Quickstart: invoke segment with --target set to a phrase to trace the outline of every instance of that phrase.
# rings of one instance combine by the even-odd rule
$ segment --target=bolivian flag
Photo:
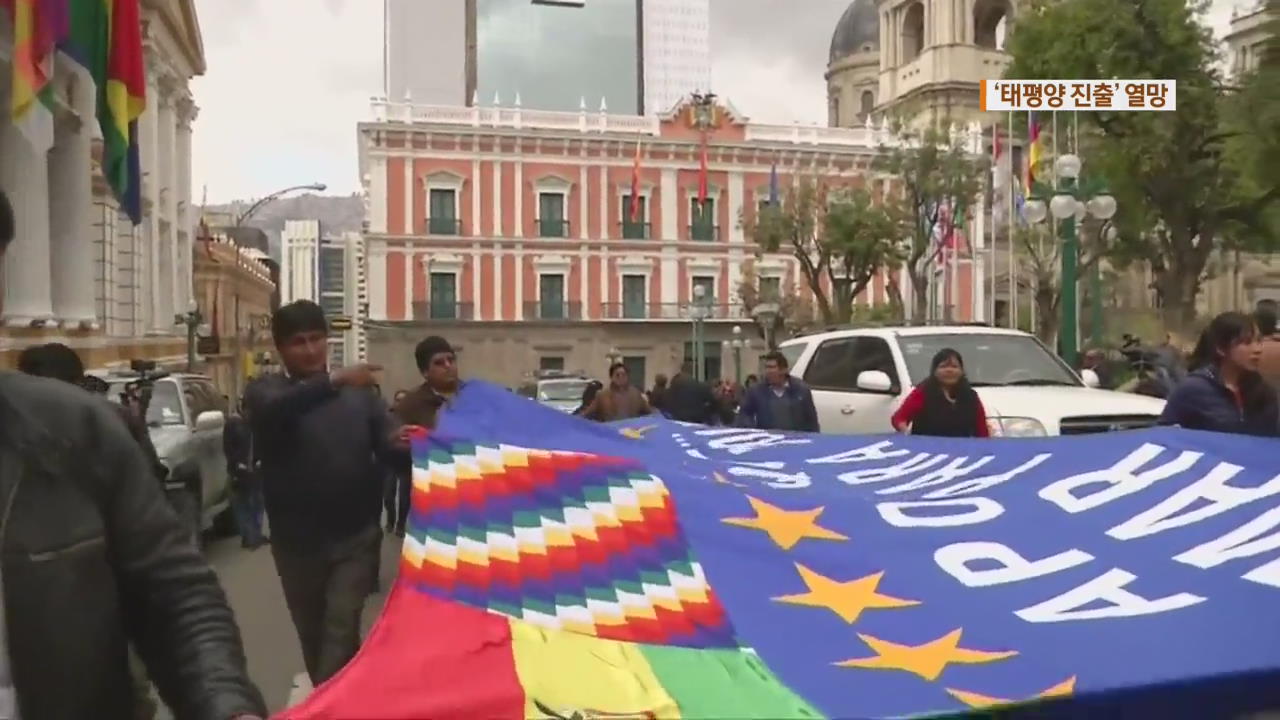
[[[141,171],[138,156],[138,136],[137,121],[145,109],[146,80],[141,35],[139,0],[66,0],[69,10],[69,33],[59,48],[86,69],[95,84],[97,94],[96,111],[103,138],[103,172],[123,210],[136,225],[141,221]]]

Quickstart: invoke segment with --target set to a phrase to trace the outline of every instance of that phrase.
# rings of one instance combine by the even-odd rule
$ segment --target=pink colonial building
[[[706,137],[706,212],[698,212],[703,146],[691,104],[663,117],[614,116],[603,112],[548,112],[509,107],[443,107],[374,102],[375,120],[359,125],[360,167],[366,194],[367,322],[370,359],[387,367],[390,383],[413,384],[412,345],[425,334],[443,334],[462,347],[466,374],[512,385],[537,369],[581,370],[602,377],[611,358],[628,363],[637,382],[673,372],[693,350],[690,307],[696,296],[704,303],[707,375],[729,377],[754,371],[757,353],[733,353],[725,343],[740,325],[742,337],[758,337],[738,298],[744,264],[751,260],[763,294],[810,294],[789,253],[760,257],[742,225],[769,199],[771,170],[775,166],[784,186],[793,176],[812,175],[886,189],[891,179],[874,175],[870,164],[889,135],[880,127],[846,129],[752,124],[726,104],[716,106],[714,126]],[[970,261],[966,256],[955,276],[957,319],[967,321],[982,304],[973,296]],[[872,306],[889,302],[885,278],[878,278],[858,302]],[[639,214],[633,222],[629,210],[638,153]]]

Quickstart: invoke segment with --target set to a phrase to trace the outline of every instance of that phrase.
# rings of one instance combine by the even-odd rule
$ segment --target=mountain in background
[[[245,224],[262,230],[268,235],[271,258],[280,261],[280,239],[286,220],[319,220],[323,233],[339,235],[345,232],[361,232],[364,215],[363,198],[359,195],[336,196],[318,195],[310,193],[273,200],[257,211]],[[227,204],[206,206],[205,211],[211,214],[226,214],[232,217],[237,217],[257,201],[235,201]]]

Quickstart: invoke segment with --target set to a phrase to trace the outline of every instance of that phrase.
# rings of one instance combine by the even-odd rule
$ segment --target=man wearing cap
[[[382,534],[380,523],[383,478],[392,456],[390,422],[382,401],[375,392],[377,366],[363,364],[331,371],[328,367],[327,323],[320,306],[304,299],[279,308],[272,317],[272,334],[285,373],[264,375],[250,384],[245,393],[245,406],[260,467],[266,511],[272,531],[272,552],[287,604],[298,635],[307,671],[315,687],[337,673],[357,652],[360,642],[360,617],[366,597],[376,581]]]
[[[407,394],[395,409],[396,418],[403,424],[400,439],[402,447],[407,447],[409,433],[418,428],[434,429],[439,410],[454,398],[464,385],[459,378],[456,354],[447,340],[439,336],[430,336],[421,341],[415,348],[415,362],[424,379],[424,383]]]

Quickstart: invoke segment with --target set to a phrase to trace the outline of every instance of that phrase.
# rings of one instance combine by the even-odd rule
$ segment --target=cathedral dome
[[[833,63],[842,58],[859,52],[879,50],[879,16],[875,0],[853,0],[841,17],[836,26],[830,45],[829,62]]]

